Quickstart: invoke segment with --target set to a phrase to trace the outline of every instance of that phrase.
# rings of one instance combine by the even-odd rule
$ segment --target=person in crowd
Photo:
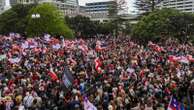
[[[72,40],[58,39],[47,35],[35,38],[25,38],[17,34],[12,34],[8,36],[0,36],[0,109],[3,110],[163,110],[168,108],[172,96],[177,97],[178,102],[184,105],[184,108],[189,110],[194,109],[194,46],[190,43],[181,44],[175,39],[169,39],[165,41],[165,43],[160,42],[156,43],[150,42],[146,45],[142,45],[126,37],[115,38],[109,37],[85,39],[78,39]],[[67,78],[63,78],[67,67],[74,80],[72,81]]]

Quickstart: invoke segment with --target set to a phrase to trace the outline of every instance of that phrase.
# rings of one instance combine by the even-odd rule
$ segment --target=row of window
[[[179,6],[176,8],[182,8],[193,7],[192,5],[189,5],[185,6]]]
[[[90,6],[99,5],[111,5],[115,2],[98,2],[96,3],[86,3],[86,6]]]
[[[93,18],[106,18],[108,15],[108,13],[94,13],[90,14],[92,13],[88,14]]]
[[[191,7],[184,7],[178,6],[180,7],[166,7],[169,8],[173,8],[184,11],[185,9],[185,11],[192,10],[194,9]]]
[[[86,8],[99,8],[110,7],[109,5],[100,5],[96,6],[86,6]]]
[[[99,10],[103,9],[104,11],[104,9],[108,10],[110,8],[107,7],[103,7],[105,8],[87,8],[85,9],[89,11],[90,10]]]
[[[165,1],[162,3],[167,4],[189,4],[194,2],[190,1],[182,0],[184,1],[179,2],[181,1],[171,1],[167,2]]]
[[[57,4],[57,7],[61,7],[70,8],[77,8],[77,6],[70,5],[62,4]]]
[[[18,0],[18,2],[22,3],[26,2],[24,3],[29,3],[30,2],[31,3],[35,1],[31,0]]]
[[[94,9],[92,10],[86,10],[86,12],[99,12],[104,11],[108,11],[108,9]]]
[[[168,6],[179,5],[189,5],[194,3],[191,2],[189,3],[182,3],[170,4],[164,4],[164,6]]]

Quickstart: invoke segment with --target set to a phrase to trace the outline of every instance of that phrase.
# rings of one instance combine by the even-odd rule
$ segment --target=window
[[[185,4],[192,4],[192,2],[185,2]]]
[[[184,7],[192,7],[192,5],[187,5]]]
[[[185,9],[185,11],[191,11],[192,9],[190,7],[189,9]]]

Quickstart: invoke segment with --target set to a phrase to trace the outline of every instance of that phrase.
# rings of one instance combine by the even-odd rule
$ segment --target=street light
[[[192,28],[189,28],[193,26],[193,24],[188,24],[186,29],[188,30],[186,30],[187,34],[186,32],[187,36],[186,36],[188,41],[189,38],[191,37],[188,35],[190,35],[192,30],[189,30]]]
[[[32,16],[31,16],[33,19],[40,18],[40,14],[36,13],[37,14],[32,14]]]
[[[31,17],[32,19],[39,19],[40,18],[40,14],[38,13],[34,14],[32,14]],[[37,32],[36,35],[38,35]],[[37,20],[37,21],[38,21],[39,20]]]

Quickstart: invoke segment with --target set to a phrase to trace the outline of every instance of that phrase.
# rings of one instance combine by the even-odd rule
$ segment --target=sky
[[[128,12],[131,13],[134,11],[135,11],[134,4],[135,0],[124,0],[127,2]],[[109,0],[79,0],[79,4],[83,6],[85,5],[85,3],[97,2],[106,1],[111,1]]]

